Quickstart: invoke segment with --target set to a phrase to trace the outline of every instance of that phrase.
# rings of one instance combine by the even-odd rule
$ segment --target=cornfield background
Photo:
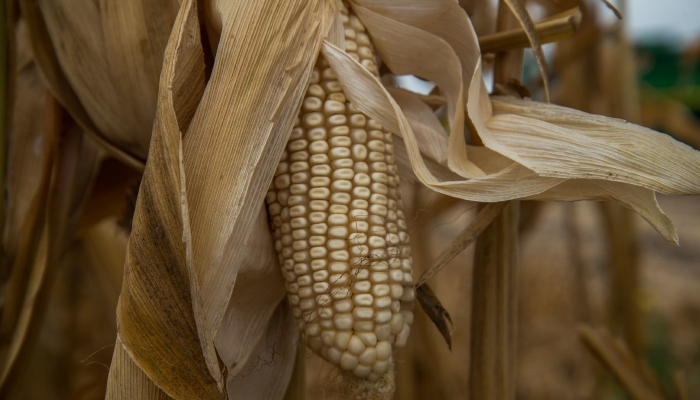
[[[350,378],[310,348],[287,320],[288,308],[281,276],[274,277],[278,289],[266,291],[266,272],[245,272],[247,264],[265,263],[265,247],[243,250],[225,259],[237,230],[269,228],[264,202],[249,204],[251,193],[265,193],[276,167],[319,53],[335,66],[344,47],[331,47],[335,1],[273,2],[142,0],[89,2],[73,0],[6,0],[0,16],[3,81],[0,90],[2,130],[2,248],[0,270],[0,399],[186,398],[317,399],[350,397],[337,387]],[[681,246],[673,244],[673,224],[626,196],[575,189],[544,195],[553,185],[536,192],[470,202],[467,190],[442,188],[419,173],[414,158],[396,156],[399,167],[417,171],[399,186],[409,232],[418,300],[407,344],[395,351],[395,399],[700,399],[700,156],[691,149],[649,137],[649,148],[624,140],[650,131],[632,128],[619,134],[634,153],[621,164],[593,165],[609,174],[605,179],[569,172],[533,178],[608,182],[624,169],[643,171],[616,181],[641,198],[659,192],[689,196],[657,195],[658,203],[676,227]],[[700,39],[685,44],[631,41],[624,17],[633,2],[589,0],[463,0],[434,2],[467,15],[480,44],[473,59],[493,96],[496,117],[526,106],[508,99],[526,98],[627,121],[662,132],[695,149],[700,149]],[[397,70],[366,21],[383,65],[378,66],[379,78],[397,100],[410,91],[444,128],[444,143],[425,148],[414,118],[406,114],[431,171],[436,164],[463,180],[471,167],[452,152],[455,142],[446,134],[465,131],[469,145],[501,152],[484,133],[499,126],[476,117],[471,105],[491,101],[460,81],[459,111],[453,109],[452,91]],[[227,276],[177,268],[178,262],[191,267],[193,259],[201,264],[243,263],[232,293],[221,289]],[[263,42],[264,50],[237,50],[236,38],[246,29],[265,37],[265,26],[274,33],[290,32],[289,43]],[[366,15],[398,7],[381,18],[409,13],[394,1],[346,1],[365,23]],[[165,338],[159,351],[137,353],[159,339],[159,323],[185,324],[192,313],[192,336]],[[178,297],[172,302],[141,298],[141,286],[173,274],[183,285],[163,286],[163,296]],[[200,374],[182,382],[162,357],[167,351],[191,362]],[[250,132],[219,149],[215,138],[195,142],[197,132],[246,131]],[[247,169],[226,164],[260,150],[259,163]],[[193,223],[156,218],[150,210],[178,211]],[[436,265],[441,269],[427,280],[434,296],[420,292],[422,274]],[[470,240],[456,240],[462,231],[491,214]],[[540,173],[513,145],[504,155]],[[615,142],[615,119],[595,120]],[[523,116],[558,121],[549,111],[521,111]],[[149,225],[155,218],[175,225],[174,241],[166,241],[169,225]],[[236,75],[240,64],[257,64],[259,72]],[[235,320],[224,313],[240,304],[250,304]],[[424,53],[416,63],[444,68]],[[238,79],[250,80],[238,91],[225,91]],[[235,202],[216,186],[236,189]],[[233,220],[237,225],[218,235],[216,230]],[[371,85],[358,78],[359,96]],[[588,165],[584,157],[573,162],[574,169]],[[280,326],[265,328],[281,312]],[[406,2],[429,10],[425,0]],[[136,313],[143,301],[153,312]],[[455,257],[444,258],[450,246],[457,249]],[[235,185],[252,177],[245,191]],[[546,146],[533,157],[548,158]],[[618,201],[550,202],[579,199]],[[368,398],[383,398],[370,387]],[[250,285],[239,298],[235,290]],[[208,291],[222,291],[210,301]]]

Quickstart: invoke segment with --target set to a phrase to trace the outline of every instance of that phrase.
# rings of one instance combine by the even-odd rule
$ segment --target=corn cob
[[[335,73],[321,54],[316,64],[298,117],[266,198],[280,264],[286,283],[289,301],[303,337],[310,348],[328,361],[357,376],[376,381],[389,368],[394,346],[405,345],[411,322],[414,296],[411,254],[405,219],[402,209],[398,176],[393,157],[392,134],[383,130],[381,125],[356,109],[346,98]],[[372,46],[362,22],[344,6],[342,12],[345,35],[345,51],[374,74],[379,74]]]

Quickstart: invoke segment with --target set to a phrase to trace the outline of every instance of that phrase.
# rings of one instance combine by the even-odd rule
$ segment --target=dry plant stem
[[[605,202],[600,204],[608,237],[608,261],[610,269],[610,276],[608,300],[608,324],[613,332],[619,332],[635,356],[641,356],[644,352],[644,343],[642,323],[642,316],[636,304],[638,293],[639,271],[637,259],[637,244],[635,238],[633,212],[617,204]]]
[[[9,32],[7,14],[7,6],[4,2],[0,8],[0,188],[5,188],[5,179],[6,149],[8,126],[7,117],[8,113],[7,100],[9,77],[9,69],[10,61],[8,43],[8,36]],[[5,206],[4,195],[0,200],[0,226],[3,226],[4,220]]]
[[[578,28],[581,18],[581,10],[577,7],[551,17],[535,25],[537,34],[541,44],[556,42],[571,36]],[[531,46],[523,28],[519,28],[480,37],[479,42],[480,49],[482,54],[500,52],[508,50],[523,49]]]
[[[619,343],[604,329],[596,329],[586,326],[579,328],[580,338],[597,359],[611,372],[621,385],[624,386],[633,399],[638,400],[662,400],[663,398],[655,382],[650,383],[644,375],[644,371],[640,371],[635,364],[635,360],[623,346]]]
[[[511,201],[489,227],[485,229],[476,242],[472,288],[471,353],[470,368],[470,399],[494,400],[514,399],[516,387],[517,279],[518,230],[519,202]],[[518,50],[497,54],[494,75],[495,83],[504,83],[513,78],[520,80],[522,76],[523,51]],[[499,32],[517,27],[519,23],[503,0],[499,4],[497,27]]]
[[[448,246],[435,260],[430,268],[421,274],[416,286],[420,286],[424,284],[471,244],[494,220],[501,212],[507,204],[505,201],[498,203],[488,203],[482,208],[474,219]]]

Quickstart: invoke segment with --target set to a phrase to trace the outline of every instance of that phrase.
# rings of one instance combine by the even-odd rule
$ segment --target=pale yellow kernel
[[[400,314],[392,314],[392,316],[390,322],[391,329],[391,333],[395,335],[400,333],[403,328],[404,324],[404,320],[402,315]]]
[[[328,234],[329,237],[333,238],[344,239],[348,237],[349,232],[347,226],[333,226],[335,227],[330,228]]]
[[[352,146],[351,151],[352,158],[357,161],[364,161],[367,157],[367,153],[368,155],[367,149],[364,145],[358,144]]]
[[[351,58],[358,62],[358,63],[362,61],[361,60],[358,54],[354,52],[352,52],[348,54]]]
[[[311,173],[316,177],[328,177],[331,175],[332,171],[331,167],[328,165],[316,165],[311,168]]]
[[[326,93],[333,93],[340,92],[342,91],[342,87],[340,83],[338,81],[332,80],[333,81],[328,81],[322,82],[320,86],[321,86]]]
[[[316,83],[310,85],[309,86],[307,90],[307,96],[317,97],[321,100],[325,99],[326,93],[320,85]]]
[[[372,372],[372,366],[367,364],[360,364],[354,368],[352,373],[356,376],[361,378],[365,378],[369,376]]]
[[[344,126],[347,125],[347,117],[343,114],[336,114],[329,116],[326,120],[326,125],[330,127],[340,126]]]
[[[404,291],[401,297],[400,298],[401,301],[405,302],[409,302],[414,301],[415,297],[414,290],[412,286],[404,286]]]
[[[326,212],[322,212],[318,211],[319,212],[311,212],[309,215],[309,221],[313,224],[321,223],[326,221],[328,217],[328,215]]]
[[[285,175],[281,175],[276,178],[275,179],[275,187],[278,189],[284,189],[290,186],[290,176],[287,174],[283,174]]]
[[[347,299],[350,295],[350,291],[348,288],[344,287],[338,287],[340,288],[335,288],[331,293],[331,295],[334,299],[339,300],[343,300]],[[353,309],[352,308],[352,303],[350,303],[350,308],[341,312],[348,312]],[[337,309],[341,306],[338,306],[339,302],[336,302],[336,311],[341,311]]]
[[[349,53],[350,52],[356,52],[357,50],[357,44],[352,40],[347,40],[350,39],[354,39],[355,37],[355,32],[351,29],[345,29],[345,38],[346,36],[345,45],[345,51]]]
[[[362,59],[360,62],[367,70],[376,75],[378,74],[378,70],[375,62],[371,59]]]
[[[343,147],[336,147],[330,149],[329,154],[331,160],[346,159],[347,159],[351,156],[351,152],[350,149]]]
[[[290,207],[289,214],[291,218],[301,217],[306,214],[307,211],[305,206],[303,205],[295,205],[297,206]]]
[[[330,158],[325,154],[313,154],[309,159],[310,164],[313,165],[326,165],[330,162]]]
[[[345,113],[345,104],[335,100],[331,100],[329,99],[324,102],[323,107],[323,112],[327,115]]]
[[[319,246],[317,247],[312,247],[309,252],[312,259],[318,259],[325,258],[327,254],[327,250],[325,246]]]
[[[329,277],[329,273],[328,271],[324,269],[325,270],[320,270],[316,271],[313,273],[313,277],[316,282],[327,282]]]
[[[349,267],[348,263],[344,262],[331,262],[328,267],[330,272],[337,273],[343,273],[348,271]]]
[[[333,179],[340,180],[350,180],[354,178],[355,174],[355,173],[352,169],[348,168],[342,168],[334,171],[332,177],[333,175]]]
[[[392,304],[392,297],[386,296],[382,297],[377,297],[374,302],[374,306],[378,309],[380,309],[389,308]]]
[[[342,313],[340,314],[336,314],[333,319],[334,320],[334,324],[336,328],[342,331],[348,331],[352,329],[354,323],[354,319],[351,314],[347,313]],[[337,307],[336,310],[337,312]]]
[[[296,294],[291,294],[287,296],[290,303],[291,304],[294,306],[296,306],[298,305],[300,301],[300,297]]]
[[[330,206],[329,211],[330,213],[337,214],[346,214],[350,211],[349,210],[348,206],[341,204],[334,204]]]
[[[320,224],[315,224],[311,225],[310,230],[310,232],[314,235],[325,235],[328,229],[328,225],[325,223],[318,223]]]
[[[324,154],[328,153],[329,149],[328,143],[322,140],[318,140],[311,142],[311,143],[308,148],[310,153],[314,155]]]
[[[315,84],[319,82],[320,80],[320,73],[318,69],[316,68],[315,67],[312,71],[312,73],[310,79],[310,84]],[[352,33],[354,39],[355,35],[354,30]]]
[[[311,261],[310,265],[312,270],[315,271],[319,270],[324,269],[327,267],[328,263],[326,259],[315,259]],[[310,238],[315,238],[320,236],[313,236]]]
[[[289,163],[285,162],[280,162],[277,167],[275,174],[275,176],[277,176],[288,173],[289,169]]]
[[[341,350],[334,347],[329,347],[328,351],[327,352],[327,359],[333,363],[335,364],[339,364],[341,360],[342,355],[342,351]],[[328,346],[332,346],[332,343],[328,345]],[[323,340],[323,335],[322,338]]]
[[[367,222],[360,220],[355,219],[350,226],[350,227],[354,232],[359,233],[364,233],[368,232],[369,228],[369,224]]]
[[[370,282],[366,280],[361,280],[354,283],[352,290],[354,293],[358,293],[358,295],[365,294],[370,292],[372,286],[371,282]],[[366,302],[368,299],[366,296],[360,300]],[[368,305],[364,303],[362,304],[357,304],[360,305]],[[372,297],[371,295],[367,295],[371,298]],[[370,303],[371,305],[371,299],[369,299]]]
[[[326,282],[318,282],[313,285],[313,289],[314,293],[319,294],[326,293],[330,285]]]
[[[352,190],[353,186],[351,181],[347,180],[333,180],[330,187],[331,191],[336,192],[349,192]]]
[[[384,155],[382,152],[370,151],[368,153],[368,160],[372,162],[383,161],[384,159]]]
[[[348,313],[353,310],[354,305],[350,299],[343,299],[339,300],[336,300],[333,305],[334,308],[336,312],[341,313]]]
[[[353,301],[356,306],[372,306],[374,299],[371,294],[363,293],[361,294],[357,294],[353,297]]]
[[[275,216],[279,215],[282,210],[282,205],[276,202],[271,204],[268,207],[268,209],[271,215]],[[275,222],[273,218],[273,223]],[[281,219],[280,221],[280,226],[281,224]],[[276,222],[275,225],[277,225]]]
[[[392,318],[393,314],[390,310],[381,310],[376,312],[375,320],[378,324],[382,324],[390,322]]]
[[[303,102],[302,109],[305,112],[312,112],[319,111],[323,108],[323,103],[319,98],[311,96],[309,96],[305,98]]]
[[[300,251],[307,250],[308,248],[308,241],[304,240],[296,240],[298,241],[294,241],[292,247],[295,251]]]
[[[387,244],[391,245],[392,244],[399,244],[400,242],[399,236],[393,233],[388,233],[386,236],[385,241],[386,239]]]
[[[352,146],[352,142],[350,138],[347,136],[335,136],[337,137],[332,137],[329,141],[330,146],[333,147],[346,147],[348,148]]]
[[[317,323],[311,323],[307,325],[306,330],[307,335],[314,336],[319,336],[321,332],[321,328],[319,324]]]
[[[350,129],[348,126],[344,125],[338,125],[340,126],[335,126],[331,129],[330,129],[329,133],[332,138],[335,137],[348,137],[350,133]]]
[[[335,72],[332,68],[329,67],[325,67],[321,72],[321,79],[322,81],[327,80],[337,80],[337,76]]]
[[[354,369],[358,365],[358,361],[357,357],[347,351],[346,351],[342,354],[341,358],[340,363],[341,368],[347,371],[350,371]]]
[[[311,113],[305,114],[302,120],[302,124],[306,129],[310,129],[324,125],[324,115],[320,112],[313,112]]]
[[[323,176],[316,176],[310,179],[310,185],[312,188],[319,187],[329,187],[331,182],[330,178]]]
[[[328,95],[328,99],[329,99],[340,102],[344,104],[346,103],[346,99],[345,95],[341,92],[337,93],[332,93]]]
[[[330,227],[331,226],[347,226],[348,224],[348,219],[347,215],[341,214],[330,214],[327,221]]]
[[[374,316],[374,309],[371,307],[355,307],[353,310],[353,316],[354,316],[356,320],[370,320],[375,317]]]
[[[370,277],[370,281],[375,284],[382,283],[387,283],[389,280],[388,274],[384,272],[373,272]]]
[[[368,242],[369,246],[376,249],[376,248],[380,248],[384,249],[386,246],[386,242],[383,237],[375,236],[370,236]],[[371,206],[370,211],[372,211],[372,207]]]
[[[363,233],[350,233],[347,237],[347,239],[350,244],[357,245],[366,243],[367,237],[367,235]]]
[[[402,284],[403,282],[403,277],[404,279],[403,272],[399,269],[392,269],[389,273],[389,277],[391,282],[393,283]]]
[[[304,218],[298,217],[300,218],[295,218],[291,219],[290,224],[290,226],[294,229],[308,228],[308,221]]]
[[[325,128],[326,127],[317,127],[312,129],[308,130],[307,135],[307,137],[311,142],[312,143],[316,141],[323,141],[325,140],[327,136],[327,132]]]
[[[393,300],[391,303],[390,310],[391,308],[392,312],[397,313],[400,311],[401,307],[401,302],[396,300]]]
[[[386,185],[387,181],[387,177],[386,173],[380,172],[373,172],[371,175],[372,180],[375,182]],[[381,193],[385,195],[387,193]]]
[[[350,338],[347,350],[351,353],[355,355],[359,355],[363,353],[365,351],[366,347],[365,345],[359,337],[355,335],[351,335],[353,336]]]
[[[359,257],[366,256],[369,254],[369,248],[365,245],[355,245],[350,247],[350,252],[351,256],[355,257]]]
[[[334,339],[335,339],[334,343],[335,347],[342,351],[347,350],[352,333],[347,331],[336,332]]]
[[[374,323],[373,321],[363,320],[356,320],[354,324],[353,325],[353,329],[357,332],[371,332],[375,329]]]
[[[327,188],[313,188],[308,191],[309,198],[313,199],[324,200],[328,199],[330,195],[330,190]]]
[[[341,250],[346,249],[347,245],[346,246],[346,241],[343,239],[332,239],[327,241],[327,245],[326,245],[329,250]],[[331,227],[329,232],[333,230],[334,228],[335,227]]]
[[[278,199],[279,203],[283,206],[287,206],[287,201],[289,196],[289,192],[285,190],[281,190],[283,191],[278,192]],[[282,210],[282,213],[284,213],[284,210]]]
[[[360,186],[358,186],[353,188],[352,194],[354,198],[365,199],[369,199],[371,195],[371,192],[369,188]]]
[[[349,193],[345,192],[337,192],[332,194],[331,195],[331,202],[337,204],[341,204],[346,205],[350,203],[352,199],[351,195]]]
[[[338,250],[330,253],[329,259],[332,261],[349,261],[349,255],[348,251],[344,250]]]
[[[298,183],[296,184],[292,184],[290,187],[290,193],[293,195],[301,195],[305,194],[309,191],[309,187],[305,184]]]
[[[313,200],[309,202],[309,208],[314,211],[326,211],[329,205],[328,201],[324,200]]]
[[[353,159],[349,158],[339,158],[341,159],[333,160],[331,163],[331,167],[334,169],[347,168],[351,168],[354,166],[355,162]],[[348,151],[350,150],[346,149],[344,149]]]
[[[315,299],[309,297],[299,296],[302,297],[299,306],[303,311],[309,311],[313,309],[315,307],[316,303]],[[309,287],[310,288],[301,288],[305,290],[308,289],[311,291],[313,290]],[[301,290],[300,288],[300,292],[301,294]]]
[[[360,31],[361,30],[356,29],[356,40],[355,40],[358,46],[371,46],[371,43],[369,37],[365,32],[364,34],[364,30]],[[353,28],[355,28],[354,25]]]
[[[368,280],[370,275],[370,271],[364,266],[363,267],[353,271],[355,276],[357,280],[366,281]]]
[[[304,195],[290,195],[287,201],[289,206],[302,205],[307,203],[308,201],[308,197]]]
[[[372,193],[377,193],[382,194],[386,196],[387,193],[389,189],[387,188],[385,184],[375,182],[370,185],[370,189]],[[366,197],[369,198],[369,195]],[[368,192],[369,194],[369,189]]]

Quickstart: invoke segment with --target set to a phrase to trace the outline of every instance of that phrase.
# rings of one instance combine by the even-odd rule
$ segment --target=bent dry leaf
[[[446,342],[450,351],[452,346],[451,335],[451,328],[453,325],[452,320],[449,314],[430,287],[425,283],[416,287],[416,296],[419,303],[430,319],[434,324]],[[450,327],[446,326],[449,322]]]
[[[185,131],[204,88],[204,67],[197,15],[196,3],[191,0],[183,3],[167,48],[161,81],[158,107],[148,161],[141,186],[133,221],[133,227],[128,246],[123,285],[117,312],[120,341],[131,358],[164,392],[177,399],[214,399],[222,397],[223,379],[219,370],[211,336],[201,329],[207,323],[196,318],[203,318],[200,293],[191,258],[188,213],[182,164],[181,132]],[[127,371],[113,375],[119,379],[126,379],[131,375]],[[127,368],[131,368],[129,363],[121,363]],[[117,381],[111,385],[122,385]]]

